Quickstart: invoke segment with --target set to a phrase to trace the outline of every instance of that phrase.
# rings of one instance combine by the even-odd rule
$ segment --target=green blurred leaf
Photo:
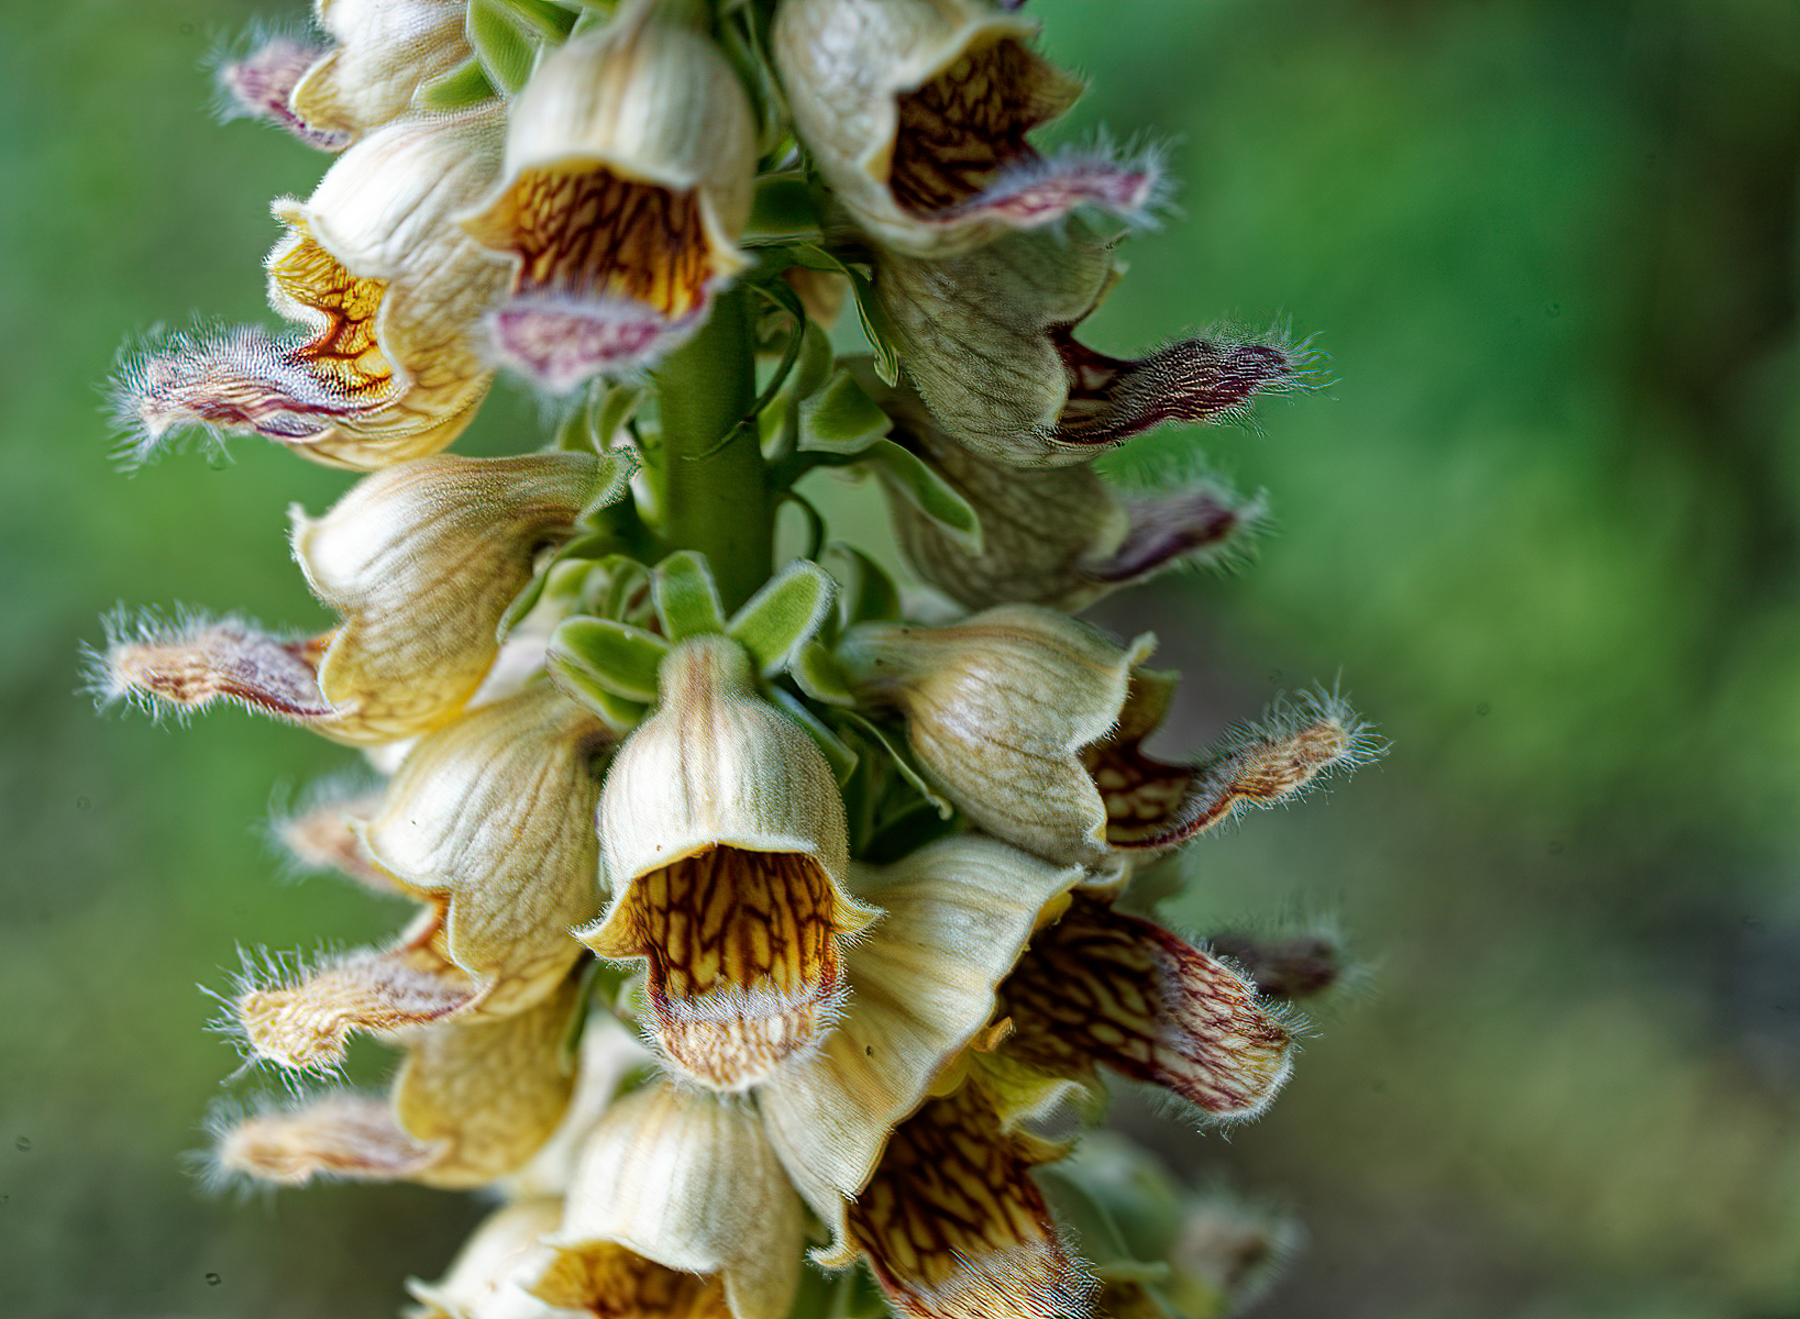
[[[789,666],[791,676],[807,696],[822,703],[848,709],[855,706],[855,699],[850,690],[848,680],[834,654],[824,646],[814,641],[801,646]]]
[[[519,26],[520,19],[505,0],[469,0],[465,28],[468,38],[489,81],[508,95],[517,93],[529,79],[536,59],[537,45]]]
[[[838,370],[824,387],[801,398],[798,405],[800,445],[802,449],[844,455],[860,454],[892,431],[891,419],[860,386],[848,370]]]
[[[798,173],[767,174],[757,180],[750,215],[741,241],[747,246],[804,241],[817,242],[821,236],[821,224],[812,192],[804,177]]]
[[[725,632],[725,619],[721,598],[705,556],[695,551],[680,551],[663,558],[652,571],[652,587],[656,608],[671,641],[678,642],[694,636]]]
[[[823,559],[834,566],[830,569],[841,587],[838,597],[841,619],[846,627],[862,622],[898,620],[902,615],[898,590],[891,578],[874,560],[853,545],[839,541],[826,546]]]
[[[852,294],[860,325],[871,349],[874,369],[878,377],[889,386],[897,385],[900,374],[900,356],[895,345],[896,337],[885,311],[880,307],[869,279],[851,266],[841,266],[850,281]]]
[[[415,104],[420,110],[441,113],[454,112],[496,98],[499,94],[479,60],[472,58],[444,74],[422,85],[415,97]]]
[[[668,643],[653,634],[614,620],[580,616],[567,619],[557,627],[549,643],[546,662],[553,672],[573,670],[608,692],[634,701],[653,702],[657,696],[657,670],[668,651]]]
[[[748,650],[763,676],[773,676],[784,668],[796,647],[812,639],[828,616],[837,583],[819,566],[805,560],[795,560],[769,581],[732,617],[725,631]]]
[[[982,539],[979,517],[964,497],[932,466],[892,440],[878,439],[863,455],[862,461],[878,469],[885,479],[921,512],[955,535],[971,553],[981,553]]]

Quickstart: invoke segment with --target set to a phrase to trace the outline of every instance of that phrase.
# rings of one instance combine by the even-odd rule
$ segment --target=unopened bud
[[[546,58],[511,110],[503,175],[497,191],[462,221],[469,232],[513,270],[511,297],[486,319],[490,349],[497,360],[553,392],[565,392],[593,377],[651,365],[704,322],[713,292],[745,266],[736,244],[750,212],[756,157],[753,109],[734,70],[707,38],[643,0],[633,0],[601,31],[575,37]]]
[[[1028,132],[1062,115],[1080,95],[1081,83],[1056,69],[1030,48],[1037,25],[976,0],[783,0],[776,14],[772,48],[798,131],[839,202],[882,245],[929,255],[966,250],[1012,230],[1049,224],[1088,203],[1132,217],[1144,215],[1157,188],[1158,170],[1152,159],[1120,160],[1104,148],[1042,156],[1026,142]]]

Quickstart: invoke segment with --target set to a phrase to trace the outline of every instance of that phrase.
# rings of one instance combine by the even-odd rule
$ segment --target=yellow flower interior
[[[303,345],[291,350],[289,355],[350,399],[363,401],[385,394],[393,385],[394,368],[378,346],[375,322],[388,288],[385,280],[353,276],[301,228],[296,228],[288,241],[273,255],[268,271],[281,294],[317,315],[322,324]]]
[[[601,1242],[560,1251],[530,1292],[540,1300],[559,1309],[589,1312],[603,1319],[731,1319],[721,1278],[676,1271],[655,1263],[615,1243]]]

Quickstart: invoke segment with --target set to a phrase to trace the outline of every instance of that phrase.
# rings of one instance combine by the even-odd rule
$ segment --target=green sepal
[[[511,12],[516,22],[529,31],[548,41],[559,44],[568,37],[578,17],[575,12],[554,0],[500,0],[505,8]]]
[[[885,310],[878,304],[871,281],[854,268],[845,265],[844,270],[850,281],[852,295],[861,328],[870,346],[874,370],[883,383],[893,387],[898,384],[901,369],[899,352],[895,346],[895,332]]]
[[[653,596],[657,612],[671,641],[678,642],[694,636],[725,632],[725,618],[721,597],[705,556],[697,551],[684,550],[669,555],[657,564],[651,574]]]
[[[753,196],[751,213],[740,241],[744,246],[753,247],[795,242],[817,243],[822,237],[821,221],[812,190],[802,174],[791,172],[765,175],[757,179]]]
[[[643,597],[638,607],[639,618],[646,623],[652,620],[647,606],[650,571],[641,563],[627,555],[615,554],[600,560],[595,565],[602,575],[600,589],[587,595],[585,612],[616,621],[630,622],[631,601],[636,597]]]
[[[877,468],[888,482],[920,512],[949,531],[970,554],[982,553],[982,537],[979,516],[962,494],[931,465],[892,440],[880,439],[870,446],[860,460]]]
[[[415,95],[414,104],[417,109],[428,112],[447,113],[458,111],[498,97],[499,93],[479,60],[472,58],[423,85]]]
[[[595,491],[577,515],[576,526],[601,531],[605,529],[603,511],[621,502],[629,495],[630,482],[637,469],[637,457],[632,450],[615,450],[598,454],[600,481]]]
[[[856,704],[847,676],[833,652],[817,642],[808,642],[798,649],[789,664],[789,672],[795,682],[808,697],[824,704],[850,709]]]
[[[537,569],[532,578],[507,607],[496,626],[496,639],[503,643],[511,632],[540,602],[548,586],[552,571],[564,563],[574,560],[599,558],[616,548],[616,539],[610,531],[602,530],[573,538],[564,543]]]
[[[897,742],[880,726],[853,710],[845,709],[840,717],[876,742],[907,783],[936,810],[941,819],[949,820],[954,813],[954,806],[940,795],[913,761],[910,751]]]
[[[747,650],[764,678],[771,677],[785,669],[796,649],[813,638],[829,614],[837,583],[820,566],[803,559],[792,561],[758,591],[731,619],[724,630]]]
[[[538,49],[537,44],[521,29],[520,20],[506,0],[468,0],[465,32],[490,83],[508,95],[516,94],[529,79],[534,67]]]
[[[860,759],[856,751],[841,739],[796,696],[781,687],[771,689],[772,700],[810,736],[824,756],[840,789],[848,784],[858,765]]]
[[[840,619],[845,628],[863,622],[900,620],[902,613],[899,592],[892,579],[874,560],[852,545],[839,541],[827,546],[822,557],[840,586],[838,597]]]
[[[616,734],[622,737],[632,731],[642,720],[650,708],[647,703],[630,700],[608,690],[590,673],[575,662],[546,661],[546,671],[553,685],[571,700],[594,713]]]
[[[563,620],[549,642],[545,661],[551,672],[578,672],[584,680],[620,697],[639,702],[653,702],[657,696],[657,670],[669,648],[667,642],[649,632],[614,620],[580,616]]]
[[[843,455],[863,454],[892,430],[893,421],[856,381],[850,371],[839,369],[823,387],[801,397],[798,406],[800,448],[807,450]]]

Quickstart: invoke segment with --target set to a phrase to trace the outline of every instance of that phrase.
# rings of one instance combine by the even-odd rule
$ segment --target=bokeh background
[[[1310,1240],[1257,1314],[1358,1319],[1792,1319],[1800,1314],[1800,742],[1800,346],[1796,339],[1796,164],[1800,157],[1800,5],[1792,1],[1034,0],[1051,52],[1095,81],[1072,126],[1166,132],[1183,184],[1178,217],[1130,246],[1132,274],[1092,324],[1098,346],[1126,350],[1224,315],[1254,325],[1285,315],[1329,355],[1330,389],[1263,409],[1260,426],[1141,440],[1126,466],[1200,445],[1240,487],[1268,489],[1280,525],[1241,574],[1181,579],[1107,604],[1104,622],[1162,633],[1165,657],[1188,668],[1181,735],[1196,742],[1286,687],[1339,677],[1395,749],[1339,789],[1200,845],[1178,915],[1191,927],[1335,920],[1371,965],[1364,992],[1324,1009],[1289,1090],[1255,1126],[1199,1137],[1126,1104],[1124,1114],[1186,1168],[1292,1208]],[[246,440],[226,463],[189,453],[127,479],[112,469],[98,391],[122,338],[196,313],[258,320],[270,196],[308,191],[323,161],[269,129],[211,121],[203,56],[264,9],[234,0],[10,0],[0,7],[0,619],[0,848],[0,1313],[30,1317],[389,1315],[407,1273],[435,1276],[479,1211],[469,1199],[410,1188],[328,1187],[243,1203],[204,1195],[183,1160],[236,1055],[204,1027],[240,945],[292,948],[376,938],[398,915],[331,881],[285,882],[258,829],[273,801],[348,758],[305,735],[224,711],[184,729],[95,712],[78,688],[77,650],[110,605],[189,602],[303,626],[325,622],[284,553],[285,504],[326,505],[347,480]],[[530,403],[503,393],[488,406],[471,447],[518,445],[537,423]]]

